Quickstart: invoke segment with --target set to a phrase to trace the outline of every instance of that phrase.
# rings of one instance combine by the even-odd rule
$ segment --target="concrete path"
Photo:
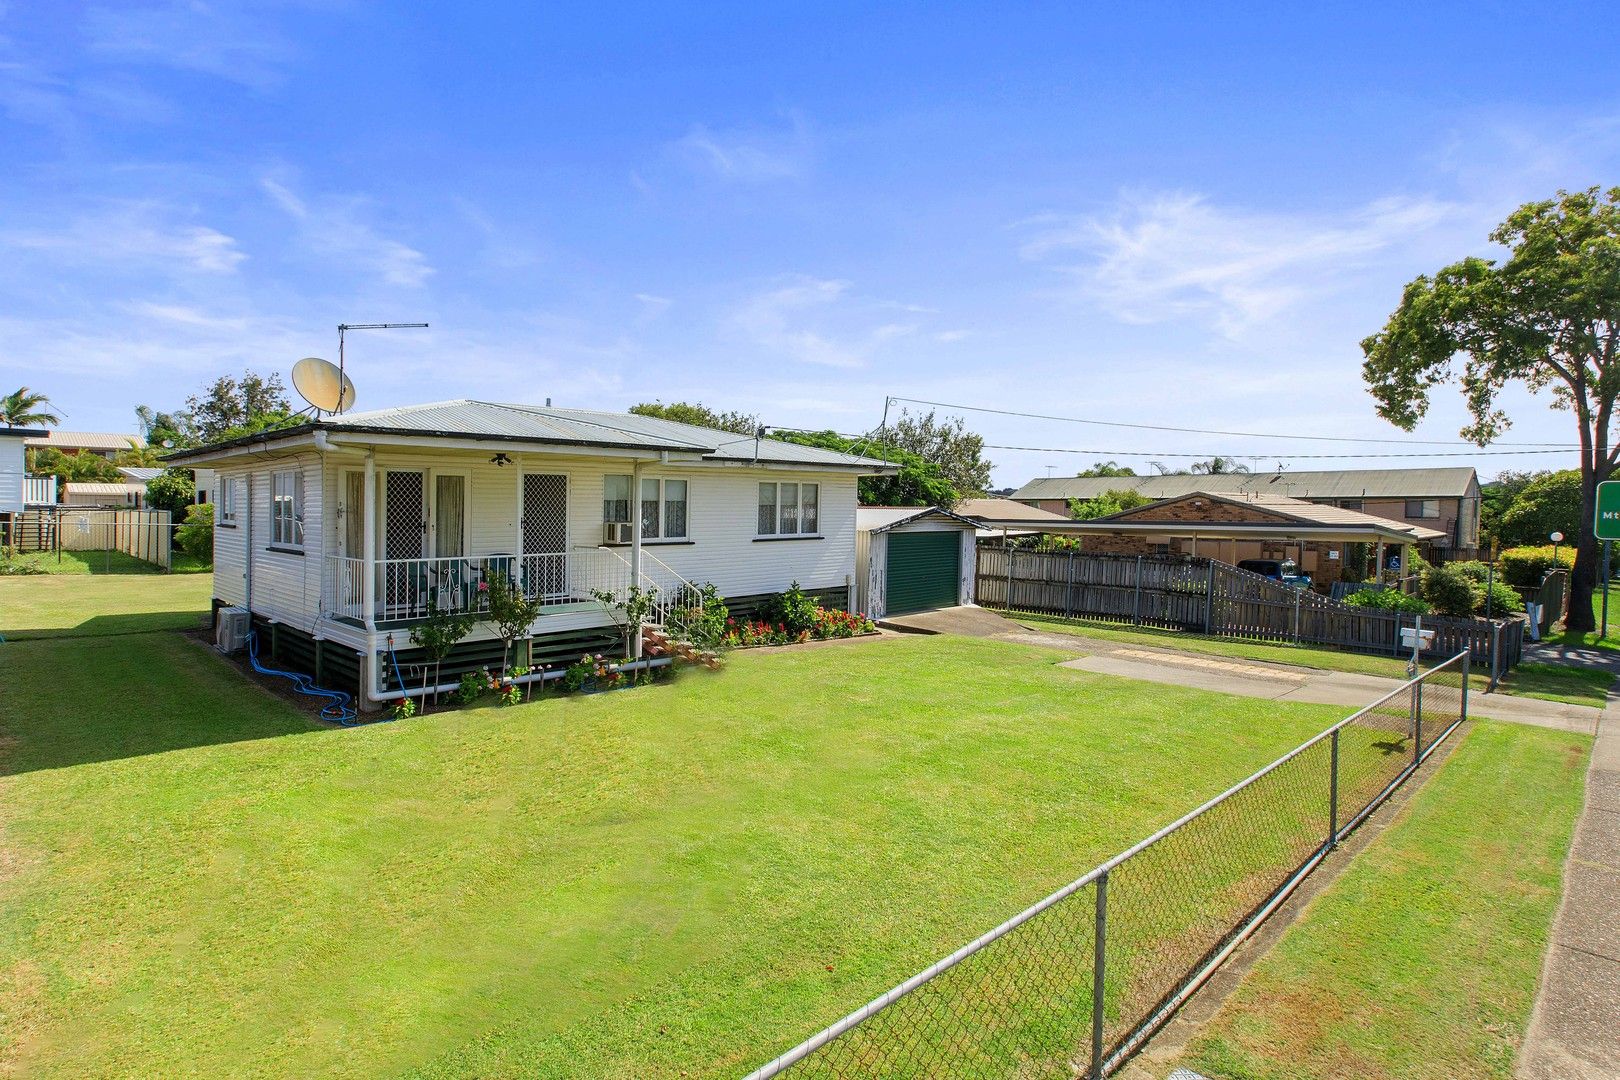
[[[1602,716],[1589,767],[1585,802],[1565,869],[1563,899],[1554,923],[1531,1024],[1519,1057],[1517,1075],[1525,1080],[1607,1080],[1620,1077],[1620,694],[1612,690]],[[1620,674],[1620,660],[1611,652],[1581,659]]]

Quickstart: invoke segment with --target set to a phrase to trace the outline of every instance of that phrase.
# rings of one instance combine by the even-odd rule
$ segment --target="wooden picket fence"
[[[1329,646],[1360,652],[1402,656],[1401,630],[1414,627],[1414,615],[1356,607],[1206,558],[1022,551],[989,545],[977,548],[976,599],[983,606],[1197,632],[1258,642]],[[1422,629],[1436,632],[1424,654],[1446,658],[1465,651],[1494,678],[1519,663],[1522,651],[1524,619],[1494,620],[1423,616]]]

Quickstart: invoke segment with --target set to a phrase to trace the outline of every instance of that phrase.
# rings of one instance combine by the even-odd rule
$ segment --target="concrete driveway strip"
[[[1604,712],[1588,770],[1586,798],[1565,870],[1564,894],[1554,925],[1531,1024],[1519,1057],[1517,1075],[1525,1080],[1609,1080],[1620,1077],[1620,739],[1620,702],[1612,695]]]

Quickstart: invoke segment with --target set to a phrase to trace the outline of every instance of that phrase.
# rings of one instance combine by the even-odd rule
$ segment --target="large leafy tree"
[[[1609,431],[1620,384],[1620,188],[1592,188],[1520,206],[1489,237],[1508,251],[1504,260],[1469,257],[1411,281],[1382,331],[1363,340],[1364,377],[1385,420],[1411,431],[1427,411],[1432,387],[1454,380],[1460,383],[1471,418],[1461,435],[1479,445],[1487,445],[1511,425],[1496,399],[1509,382],[1552,392],[1555,406],[1573,414],[1579,440],[1581,493],[1577,553],[1565,621],[1567,629],[1585,633],[1595,628],[1590,600],[1597,577],[1598,546],[1592,530],[1596,485],[1614,473],[1620,449],[1610,445]]]
[[[195,445],[196,440],[191,415],[183,411],[171,412],[158,411],[147,405],[137,405],[135,409],[141,432],[150,446],[167,448],[172,447],[177,448]]]
[[[663,419],[750,436],[754,435],[760,424],[757,416],[732,411],[718,412],[700,403],[675,402],[666,404],[661,402],[648,402],[630,406],[629,413]]]
[[[1546,544],[1551,533],[1557,531],[1569,536],[1579,536],[1581,522],[1581,478],[1578,470],[1563,470],[1541,474],[1524,486],[1501,514],[1498,525],[1498,537],[1505,546]]]
[[[861,505],[930,506],[952,507],[965,496],[946,476],[939,465],[913,452],[872,439],[846,437],[830,431],[818,432],[777,432],[771,438],[892,462],[899,466],[898,473],[890,476],[864,477],[859,480],[859,500]]]
[[[982,437],[968,430],[960,416],[940,420],[932,410],[925,414],[914,414],[903,410],[895,424],[884,432],[885,445],[913,454],[937,466],[944,477],[956,490],[958,498],[976,497],[985,493],[990,483],[992,463],[983,458],[984,443]]]
[[[278,373],[264,377],[247,370],[241,377],[221,376],[205,387],[202,392],[187,397],[186,409],[195,438],[205,444],[218,442],[283,426],[291,421],[292,409]]]
[[[57,426],[60,422],[60,417],[50,410],[50,402],[47,396],[24,386],[13,392],[0,397],[0,424],[11,427]]]
[[[28,450],[27,471],[35,475],[54,475],[62,485],[71,482],[119,482],[123,476],[112,463],[99,455],[90,453],[68,454],[54,447],[39,447]]]
[[[1117,489],[1107,491],[1093,498],[1085,500],[1069,499],[1068,506],[1070,517],[1079,520],[1090,520],[1108,516],[1148,504],[1151,500],[1132,489]]]

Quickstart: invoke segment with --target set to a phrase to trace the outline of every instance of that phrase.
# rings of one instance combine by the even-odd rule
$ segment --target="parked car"
[[[1239,561],[1236,565],[1240,569],[1301,589],[1311,589],[1312,582],[1309,576],[1300,572],[1297,563],[1290,559],[1277,560],[1271,559],[1249,559]]]

